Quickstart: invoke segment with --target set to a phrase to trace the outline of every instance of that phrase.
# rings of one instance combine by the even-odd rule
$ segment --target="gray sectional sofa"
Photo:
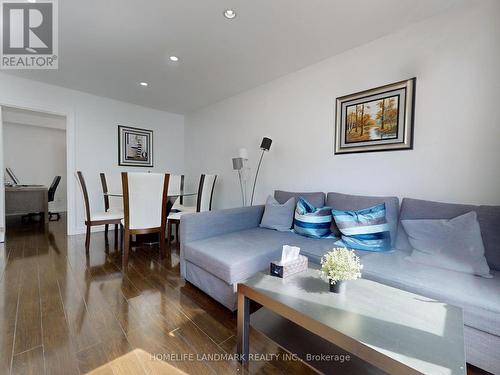
[[[404,198],[400,206],[398,197],[381,197],[359,196],[336,193],[296,193],[276,191],[274,196],[281,204],[292,196],[302,196],[318,207],[326,205],[342,210],[349,210],[365,208],[382,202],[386,203],[386,216],[390,227],[393,250],[385,253],[356,252],[362,259],[363,277],[461,307],[464,311],[465,335],[467,362],[494,373],[500,373],[500,206],[478,206],[442,203]],[[258,271],[268,268],[270,261],[279,258],[283,244],[299,246],[302,254],[307,256],[311,262],[318,263],[323,255],[334,246],[336,239],[315,239],[303,237],[291,232],[280,232],[258,227],[265,207],[263,205],[184,215],[181,220],[180,230],[181,252],[181,276],[233,311],[236,307],[236,283],[243,281]],[[400,219],[450,219],[470,211],[476,211],[485,248],[485,255],[494,277],[489,279],[414,263],[406,259],[412,250],[406,234],[400,223]]]

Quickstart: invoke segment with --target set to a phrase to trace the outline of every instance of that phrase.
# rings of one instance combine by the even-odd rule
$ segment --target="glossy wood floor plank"
[[[79,374],[75,352],[71,346],[70,331],[66,319],[53,262],[53,257],[49,254],[38,258],[38,266],[40,287],[42,326],[42,334],[46,371],[50,374]]]
[[[0,324],[0,373],[5,374],[10,373],[11,367],[14,341],[17,310],[18,305],[19,291],[20,272],[22,265],[21,261],[8,261],[5,267],[4,276],[0,284],[0,315],[1,319]],[[15,251],[14,247],[11,251]]]
[[[98,367],[105,365],[108,361],[107,355],[104,351],[104,346],[100,343],[98,343],[77,353],[78,367],[81,373],[86,373]]]
[[[12,372],[13,374],[34,375],[44,374],[45,370],[44,355],[42,346],[39,346],[28,351],[15,355],[13,359]]]
[[[71,269],[63,274],[58,274],[58,282],[59,292],[64,310],[67,323],[72,343],[76,351],[82,350],[100,342],[95,329],[93,323],[87,310],[87,304],[77,284],[72,275]]]
[[[42,345],[41,311],[40,300],[40,294],[38,272],[35,250],[28,248],[28,253],[24,259],[24,266],[21,271],[20,277],[19,294],[16,325],[16,332],[14,350],[14,355],[20,353],[24,352]]]

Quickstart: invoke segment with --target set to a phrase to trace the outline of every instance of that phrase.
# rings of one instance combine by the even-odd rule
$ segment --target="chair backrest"
[[[198,193],[197,202],[197,212],[211,211],[212,202],[214,189],[217,177],[217,175],[202,174],[200,178]]]
[[[145,173],[132,173],[122,172],[122,181],[125,227],[134,230],[144,230],[165,227],[167,215],[166,216],[168,197],[169,174]]]
[[[58,186],[60,182],[61,178],[61,176],[55,176],[50,187],[48,191],[48,201],[50,202],[54,201],[55,193]]]
[[[173,193],[177,194],[178,193],[182,194],[184,192],[184,175],[170,175],[169,184],[169,193]],[[183,196],[181,195],[179,198],[179,203],[183,205]]]
[[[81,171],[77,171],[76,173],[81,189],[85,208],[86,214],[86,221],[90,221],[91,216],[90,215],[90,207],[89,202],[88,193],[85,181],[83,175]]]
[[[108,188],[105,174],[104,173],[100,173],[101,186],[102,186],[104,201],[104,205],[105,211],[108,211],[110,206],[109,203],[109,197],[107,196],[108,190]]]

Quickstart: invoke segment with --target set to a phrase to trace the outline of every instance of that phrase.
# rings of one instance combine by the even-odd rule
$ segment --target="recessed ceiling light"
[[[178,57],[174,55],[173,55],[169,57],[170,60],[174,62],[178,62],[179,61],[179,57]]]
[[[148,85],[148,83],[146,82],[140,82],[139,84],[144,87],[147,87]]]
[[[224,17],[228,19],[234,19],[236,16],[236,12],[234,10],[230,9],[226,9],[223,13]]]

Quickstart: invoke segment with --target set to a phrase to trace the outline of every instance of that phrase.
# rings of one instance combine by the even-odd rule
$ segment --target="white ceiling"
[[[259,85],[392,32],[410,24],[446,10],[458,0],[147,0],[60,0],[59,5],[60,32],[59,71],[20,71],[8,73],[176,113],[186,113]],[[237,17],[231,21],[224,18],[222,13],[227,7],[237,10]],[[177,55],[182,60],[176,64],[168,61],[168,55]],[[139,81],[149,82],[148,88],[138,86]]]

